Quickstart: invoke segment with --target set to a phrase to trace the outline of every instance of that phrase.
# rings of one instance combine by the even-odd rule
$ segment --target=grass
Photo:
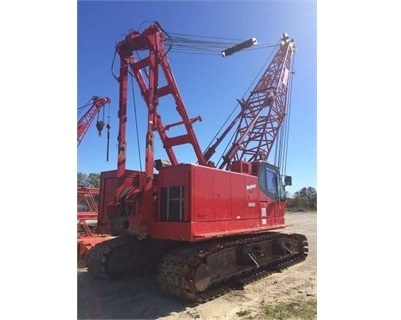
[[[248,310],[242,310],[244,311],[240,311],[236,313],[239,317],[242,317],[250,314],[251,312]]]
[[[269,307],[264,308],[265,319],[273,320],[274,319],[278,319],[282,320],[287,319],[292,319],[313,320],[317,318],[317,302],[315,298],[311,300],[302,300],[293,302],[283,303],[275,306]]]

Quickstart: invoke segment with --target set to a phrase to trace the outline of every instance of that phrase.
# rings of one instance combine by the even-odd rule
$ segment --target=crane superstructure
[[[234,142],[223,158],[223,163],[218,169],[210,159],[228,130],[206,151],[202,152],[192,126],[201,117],[189,118],[169,64],[164,46],[166,33],[156,21],[142,32],[133,31],[117,44],[116,50],[120,57],[119,96],[119,124],[117,169],[101,173],[98,229],[102,232],[110,232],[115,238],[96,245],[88,253],[86,263],[89,271],[101,277],[108,278],[118,276],[131,269],[156,270],[161,289],[171,294],[194,301],[205,301],[228,290],[233,281],[249,281],[253,278],[304,260],[307,255],[307,238],[300,234],[285,234],[278,230],[284,228],[285,196],[283,178],[278,167],[265,162],[285,117],[295,42],[284,34],[279,50],[247,100],[240,100],[241,111],[230,125],[230,130],[238,123]],[[127,85],[129,73],[133,75],[137,82],[148,109],[146,141],[145,171],[126,169]],[[180,163],[174,152],[174,147],[183,144],[191,145],[198,163]],[[180,120],[170,124],[163,124],[160,109],[173,113],[166,103],[160,108],[164,96],[171,96]],[[158,133],[169,160],[154,159],[154,131]],[[168,130],[175,125],[183,128],[180,135],[168,136]],[[136,51],[149,52],[144,58],[138,59],[133,56]]]

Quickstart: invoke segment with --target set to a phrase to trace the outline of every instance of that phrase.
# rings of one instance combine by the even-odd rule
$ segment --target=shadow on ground
[[[181,312],[188,308],[196,306],[196,304],[170,296],[160,291],[155,275],[129,276],[123,279],[109,280],[98,279],[88,272],[78,272],[77,288],[77,319],[155,319],[159,317],[167,316],[175,312]]]

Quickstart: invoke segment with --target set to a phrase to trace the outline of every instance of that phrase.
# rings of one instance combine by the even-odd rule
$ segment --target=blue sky
[[[106,129],[100,138],[93,122],[77,151],[77,170],[88,174],[115,169],[117,164],[116,150],[118,127],[117,117],[118,101],[118,84],[111,73],[115,44],[133,30],[142,30],[153,21],[158,21],[168,33],[181,33],[192,35],[245,40],[254,37],[262,44],[277,44],[283,32],[287,32],[296,42],[297,50],[295,57],[293,85],[291,100],[291,120],[286,174],[293,176],[293,186],[286,188],[291,193],[309,185],[317,189],[316,136],[317,123],[316,118],[316,3],[308,1],[289,2],[263,1],[246,2],[242,1],[126,1],[120,2],[100,1],[79,1],[77,9],[78,26],[77,39],[78,60],[77,77],[77,107],[83,106],[94,96],[108,96],[112,101],[105,111],[106,120],[111,124],[109,161],[106,161]],[[188,54],[172,52],[167,55],[188,113],[190,117],[201,116],[203,121],[195,123],[194,127],[201,149],[205,150],[236,105],[236,99],[244,96],[272,52],[271,48],[241,52],[223,59],[217,50],[215,55]],[[129,91],[129,122],[127,162],[127,169],[139,169],[139,162],[134,117],[132,111],[134,100]],[[144,159],[145,124],[147,117],[146,109],[135,82],[134,88],[138,117],[141,154]],[[195,154],[185,149],[175,149],[180,162],[196,162]],[[156,158],[167,158],[158,139],[156,141]],[[113,72],[118,75],[118,55],[114,63]],[[217,162],[221,153],[217,153],[213,160]]]

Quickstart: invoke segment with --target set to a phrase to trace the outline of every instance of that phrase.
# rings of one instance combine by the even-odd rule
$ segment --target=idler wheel
[[[210,267],[203,263],[197,269],[194,277],[194,281],[195,287],[197,292],[202,292],[206,290],[210,285],[211,281],[212,271]]]

